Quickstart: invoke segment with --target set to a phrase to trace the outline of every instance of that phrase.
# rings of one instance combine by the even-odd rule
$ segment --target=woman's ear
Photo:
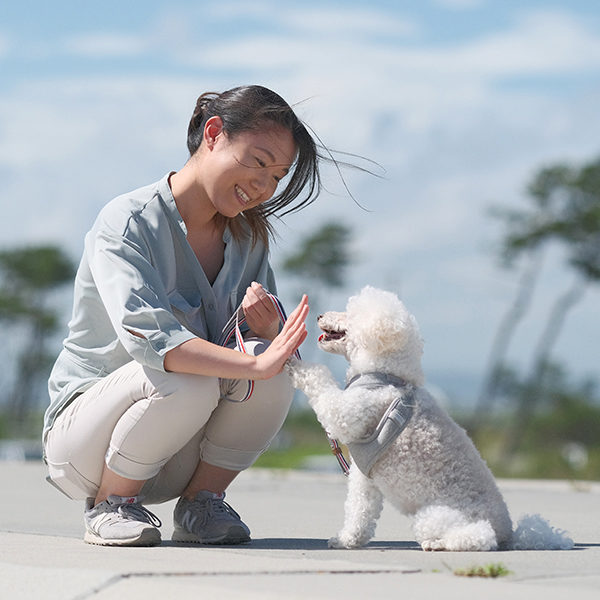
[[[223,134],[223,122],[220,116],[213,116],[207,120],[204,127],[203,140],[208,148],[212,149],[219,135]]]

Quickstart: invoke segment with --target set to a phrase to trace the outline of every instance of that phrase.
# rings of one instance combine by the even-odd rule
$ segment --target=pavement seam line
[[[353,569],[331,570],[324,569],[322,570],[258,571],[237,571],[229,572],[223,571],[201,572],[138,572],[124,573],[113,576],[100,584],[95,586],[89,590],[72,598],[71,600],[85,600],[125,580],[138,578],[203,577],[215,577],[224,576],[228,577],[237,576],[260,576],[313,575],[317,574],[332,575],[370,575],[393,574],[412,574],[421,572],[420,569],[401,570],[399,569],[375,569],[363,570]]]
[[[255,576],[296,575],[329,574],[333,575],[340,574],[344,575],[353,574],[391,574],[416,573],[421,571],[421,569],[397,569],[393,568],[379,569],[348,569],[305,569],[285,570],[217,571],[164,572],[134,572],[121,574],[120,577],[125,579],[130,578],[181,577],[213,577],[224,576],[228,577],[237,576]]]
[[[73,597],[71,600],[85,600],[107,589],[120,582],[123,578],[123,574],[119,574],[110,577],[103,582],[92,587],[91,589],[84,592]]]

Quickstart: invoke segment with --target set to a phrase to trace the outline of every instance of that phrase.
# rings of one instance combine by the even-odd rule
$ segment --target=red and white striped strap
[[[226,347],[230,342],[233,336],[235,336],[236,344],[236,349],[247,354],[246,348],[240,326],[246,322],[246,320],[241,303],[224,328],[220,337],[219,344]],[[344,455],[338,442],[327,434],[327,438],[333,453],[335,455],[344,475],[348,475],[350,466]],[[280,321],[283,325],[287,319],[286,313],[280,300],[274,295],[267,291],[268,296],[277,310]],[[254,380],[248,380],[248,386],[245,396],[238,402],[243,402],[247,400],[252,396],[254,389]],[[294,354],[296,358],[301,359],[300,353],[297,349]]]
[[[343,474],[347,476],[349,473],[350,465],[346,459],[338,442],[327,434],[326,434],[332,451],[336,458],[340,467],[342,470]]]
[[[223,329],[219,342],[220,345],[227,346],[234,335],[236,342],[236,349],[247,354],[244,338],[241,332],[240,326],[247,322],[241,303]],[[287,319],[287,316],[280,300],[273,294],[266,292],[278,313],[280,321],[283,325]],[[251,397],[254,390],[254,380],[248,380],[248,388],[245,395],[239,402],[243,402],[247,400]],[[300,360],[300,354],[297,349],[294,354]]]

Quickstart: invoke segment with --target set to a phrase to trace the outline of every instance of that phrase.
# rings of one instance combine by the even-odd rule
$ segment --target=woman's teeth
[[[250,198],[247,195],[240,187],[236,185],[235,187],[236,191],[239,196],[243,201],[246,204],[250,202]]]

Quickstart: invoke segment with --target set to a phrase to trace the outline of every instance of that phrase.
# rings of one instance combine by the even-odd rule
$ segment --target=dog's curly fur
[[[374,534],[376,523],[382,509],[384,496],[403,513],[413,516],[414,536],[424,550],[479,551],[517,547],[507,507],[491,473],[466,433],[439,406],[425,388],[421,362],[423,343],[415,319],[394,294],[367,286],[357,295],[349,299],[346,312],[327,312],[319,317],[318,323],[323,332],[319,339],[319,346],[326,351],[344,355],[349,363],[347,379],[369,372],[381,372],[401,378],[417,388],[411,400],[415,406],[413,415],[405,429],[380,456],[367,477],[353,464],[350,470],[343,528],[328,544],[335,548],[354,548],[366,544]],[[290,360],[287,367],[294,385],[305,393],[318,419],[330,436],[346,444],[369,437],[398,392],[392,385],[373,390],[362,388],[341,390],[331,373],[325,366]],[[538,518],[535,525],[543,527],[535,541],[536,548],[568,548],[573,542]]]

